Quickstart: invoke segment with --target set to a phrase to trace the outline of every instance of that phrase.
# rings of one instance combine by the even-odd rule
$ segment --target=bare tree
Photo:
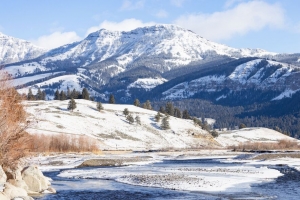
[[[23,157],[28,153],[30,144],[30,138],[26,130],[29,124],[29,121],[27,121],[27,116],[22,103],[22,97],[17,92],[10,84],[10,76],[4,71],[0,69],[0,165],[5,168],[6,167],[14,168],[18,163],[19,159]]]

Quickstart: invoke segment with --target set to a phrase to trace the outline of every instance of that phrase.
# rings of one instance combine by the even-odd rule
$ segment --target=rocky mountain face
[[[5,35],[0,32],[0,64],[5,64],[12,63],[35,58],[41,55],[47,51],[37,46],[36,46],[29,42],[24,40]]]
[[[53,91],[57,89],[63,90],[75,88],[79,90],[86,86],[96,98],[107,100],[107,96],[113,92],[120,103],[132,102],[134,98],[161,100],[174,100],[190,98],[204,98],[213,101],[225,101],[231,97],[246,96],[253,93],[267,94],[263,101],[279,100],[292,95],[300,89],[298,75],[300,54],[278,54],[258,49],[237,49],[215,43],[205,39],[193,32],[173,25],[157,25],[149,27],[140,28],[127,32],[110,31],[103,29],[90,34],[84,40],[70,44],[51,50],[36,58],[6,65],[6,69],[15,79],[14,86],[25,87],[24,92],[31,86],[33,91],[39,87],[47,91],[49,99],[53,98]],[[255,94],[256,98],[250,98],[252,103],[263,97]],[[0,48],[6,49],[10,46],[5,43]],[[20,49],[14,45],[12,49]]]
[[[236,92],[236,96],[240,96],[244,91],[248,91],[248,96],[250,95],[249,91],[255,90],[258,92],[262,93],[266,92],[271,93],[266,100],[280,100],[283,98],[288,97],[300,90],[300,84],[299,80],[300,76],[300,67],[288,64],[258,58],[236,65],[236,61],[223,66],[220,68],[211,68],[208,70],[199,72],[196,77],[194,73],[186,76],[183,82],[177,81],[178,85],[174,80],[174,86],[162,91],[162,99],[169,100],[184,99],[194,97],[198,97],[204,94],[214,97],[213,101],[221,101],[231,96]],[[260,98],[260,95],[255,94]]]

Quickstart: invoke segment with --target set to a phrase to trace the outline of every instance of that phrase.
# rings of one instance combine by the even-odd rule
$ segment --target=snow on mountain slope
[[[35,83],[34,85],[21,88],[23,89],[21,89],[16,90],[21,94],[27,94],[30,87],[34,96],[37,92],[39,87],[43,89],[41,90],[49,89],[53,91],[53,94],[47,94],[46,99],[48,100],[52,100],[54,99],[54,95],[53,95],[56,90],[67,92],[68,87],[69,88],[71,92],[74,88],[77,91],[81,92],[84,87],[85,87],[82,83],[83,81],[88,79],[82,74],[78,73],[75,75],[64,75],[49,79],[50,80],[43,81],[39,83]],[[88,87],[87,89],[88,89],[90,96],[95,97],[101,97],[104,99],[105,97],[94,90]],[[29,77],[25,77],[24,78],[14,79],[17,81],[12,83],[17,85],[20,81],[23,82],[30,80],[30,78]],[[44,74],[43,75],[39,75],[33,76],[37,79],[40,79]],[[52,73],[48,73],[46,74],[52,75]],[[52,85],[56,85],[55,89]]]
[[[210,92],[215,92],[223,90],[224,88],[228,88],[234,91],[238,91],[242,89],[249,89],[255,88],[265,90],[272,90],[281,92],[288,91],[292,91],[288,93],[292,95],[292,94],[299,90],[300,83],[299,79],[300,73],[300,68],[292,65],[268,60],[262,59],[256,59],[237,66],[229,75],[222,75],[222,69],[218,69],[215,73],[219,75],[210,75],[204,76],[194,80],[188,81],[178,84],[171,88],[163,92],[163,99],[179,99],[192,97],[192,96],[201,91]],[[274,100],[283,98],[288,96],[283,94]],[[216,99],[226,98],[225,93]]]
[[[272,99],[273,101],[276,100],[280,100],[284,98],[288,98],[292,97],[292,95],[300,90],[300,89],[296,90],[286,89],[288,90],[286,90],[278,96]]]
[[[0,32],[0,64],[5,64],[22,61],[22,60],[26,60],[35,58],[41,55],[46,52],[45,50],[41,48],[36,46],[29,42],[24,40],[15,38],[10,36],[8,36]]]
[[[215,138],[218,142],[219,143],[226,147],[227,146],[232,146],[237,145],[241,143],[248,142],[277,142],[280,140],[288,140],[299,141],[295,139],[290,137],[289,137],[274,130],[269,129],[265,128],[243,128],[245,129],[241,129],[232,131],[221,132],[217,138]]]
[[[277,55],[274,53],[268,52],[258,49],[237,49],[209,41],[196,34],[191,31],[184,29],[174,25],[168,25],[158,25],[140,28],[127,32],[111,31],[103,29],[90,34],[84,40],[57,48],[48,52],[42,57],[38,61],[40,65],[53,69],[62,67],[61,64],[64,63],[70,67],[87,67],[99,69],[103,69],[108,66],[112,65],[120,68],[124,70],[131,67],[143,65],[161,72],[165,72],[175,68],[185,66],[191,63],[216,56],[227,56],[236,58],[248,56],[256,56]],[[112,76],[120,72],[115,72],[110,69],[108,73]]]
[[[115,58],[119,66],[126,68],[125,67],[142,58],[153,57],[163,58],[164,62],[159,65],[169,65],[169,67],[174,67],[182,65],[186,65],[191,62],[204,59],[204,57],[215,54],[220,55],[226,55],[235,57],[271,55],[275,54],[261,50],[243,49],[235,49],[209,41],[190,31],[174,25],[157,25],[155,26],[139,28],[128,32],[111,31],[102,29],[89,35],[89,36],[72,48],[58,54],[54,55],[48,59],[52,61],[57,60],[63,60],[69,58],[88,57],[85,61],[77,60],[82,66],[86,66],[96,60],[99,62],[103,61],[109,58]],[[160,71],[165,71],[165,69],[160,69]]]
[[[31,76],[20,78],[14,79],[11,83],[11,85],[15,87],[16,86],[21,86],[25,84],[30,82],[35,81],[49,77],[58,73],[63,73],[63,70],[62,72],[48,73],[46,73],[38,75]]]
[[[162,84],[168,80],[161,78],[139,78],[139,79],[129,85],[127,88],[144,88],[142,89],[150,90],[158,85]]]
[[[210,134],[193,124],[192,120],[187,120],[170,117],[171,130],[160,130],[160,123],[154,122],[154,117],[157,112],[140,108],[130,105],[103,104],[104,110],[100,112],[96,110],[96,102],[81,100],[75,100],[77,104],[77,108],[72,112],[67,110],[68,100],[64,101],[38,101],[26,102],[26,108],[30,115],[34,123],[30,127],[29,132],[35,134],[83,134],[97,138],[101,143],[101,149],[109,149],[113,150],[117,149],[136,150],[159,149],[174,148],[214,147],[218,146]],[[134,117],[138,115],[141,119],[141,125],[133,124],[129,124],[122,113],[126,107]]]

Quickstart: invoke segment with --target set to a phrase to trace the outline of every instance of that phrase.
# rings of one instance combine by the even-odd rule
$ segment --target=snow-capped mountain
[[[276,100],[293,94],[300,89],[297,79],[299,73],[296,66],[300,57],[300,54],[278,54],[258,49],[237,49],[209,41],[189,30],[173,25],[154,25],[156,26],[145,27],[126,32],[112,31],[102,29],[90,34],[83,40],[51,50],[39,57],[31,60],[6,65],[6,69],[15,79],[14,86],[24,86],[23,92],[30,87],[36,88],[40,87],[46,90],[51,91],[58,89],[64,90],[68,87],[80,90],[84,87],[88,88],[91,94],[106,100],[109,93],[114,93],[121,102],[128,102],[137,97],[161,99],[177,99],[198,97],[201,92],[215,94],[214,100],[226,99],[229,93],[251,89],[275,92],[267,100]]]
[[[43,49],[39,47],[38,47],[27,41],[9,36],[6,35],[0,32],[0,64],[5,64],[12,63],[35,58],[41,55],[47,51]]]
[[[17,68],[27,65],[35,66],[37,71],[47,71],[64,68],[89,68],[92,73],[93,78],[98,78],[101,83],[99,76],[112,77],[131,68],[141,66],[145,66],[158,71],[162,73],[177,68],[189,65],[189,64],[220,56],[226,56],[236,58],[252,56],[259,57],[277,55],[272,53],[259,49],[236,49],[209,41],[205,39],[193,32],[174,25],[157,25],[155,26],[140,28],[127,32],[111,31],[103,29],[90,34],[82,41],[60,47],[50,51],[40,58],[33,62],[33,61],[12,67]],[[13,76],[20,76],[16,70],[11,71]],[[32,69],[24,72],[32,73]],[[101,80],[105,82],[108,80]]]

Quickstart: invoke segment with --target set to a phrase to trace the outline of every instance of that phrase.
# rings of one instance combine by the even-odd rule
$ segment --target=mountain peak
[[[39,56],[44,53],[45,53],[45,50],[33,44],[28,41],[21,39],[15,38],[11,36],[6,35],[0,32],[0,64],[6,64],[35,58]]]

